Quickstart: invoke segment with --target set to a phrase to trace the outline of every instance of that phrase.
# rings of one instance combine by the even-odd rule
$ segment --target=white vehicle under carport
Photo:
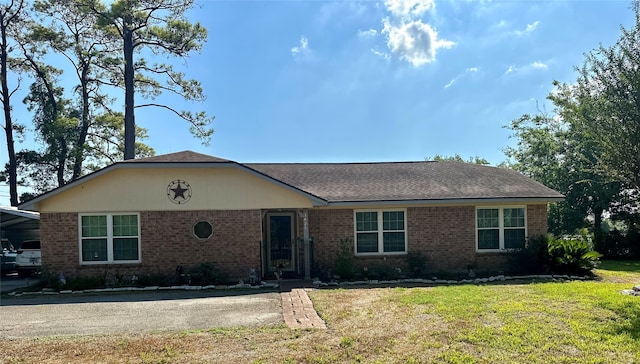
[[[2,252],[1,250],[0,261],[1,261],[0,270],[1,275],[4,276],[10,273],[15,271],[15,261],[17,254],[11,242],[7,239],[2,239],[1,242]]]
[[[18,272],[19,276],[27,277],[41,270],[41,259],[40,240],[27,240],[22,243],[17,251],[15,262],[15,267]]]

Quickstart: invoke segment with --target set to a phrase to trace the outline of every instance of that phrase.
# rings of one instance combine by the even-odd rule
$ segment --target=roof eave
[[[552,196],[547,197],[502,197],[480,198],[441,199],[424,199],[402,200],[377,200],[355,201],[328,201],[327,205],[339,207],[354,206],[364,206],[405,205],[465,205],[488,204],[540,204],[563,201],[565,197]]]

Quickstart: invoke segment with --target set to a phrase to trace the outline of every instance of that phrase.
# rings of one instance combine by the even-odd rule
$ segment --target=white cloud
[[[384,4],[387,9],[392,15],[400,17],[404,17],[419,16],[427,11],[431,10],[434,6],[434,0],[385,0]]]
[[[450,88],[452,86],[459,80],[467,74],[470,73],[474,73],[478,72],[479,69],[476,67],[470,67],[465,70],[465,72],[458,75],[449,81],[444,87],[446,89]]]
[[[389,60],[390,59],[390,55],[387,53],[378,51],[372,48],[371,51],[375,55],[385,59],[385,60]]]
[[[370,30],[359,30],[358,32],[358,36],[361,38],[369,38],[374,37],[378,34],[377,30],[373,29],[368,29]]]
[[[298,54],[303,54],[308,51],[308,39],[304,36],[302,36],[300,40],[300,45],[291,48],[291,52],[294,56]]]
[[[442,39],[438,39],[438,33],[428,24],[423,23],[422,20],[416,20],[401,24],[397,26],[391,24],[390,20],[387,18],[382,21],[384,25],[381,33],[387,35],[387,45],[391,52],[404,60],[408,61],[415,67],[417,67],[434,61],[436,56],[436,51],[440,48],[450,48],[454,46],[454,42]]]
[[[516,30],[512,33],[518,36],[523,36],[531,33],[538,27],[539,23],[539,21],[536,21],[530,24],[527,24],[526,28],[523,30]]]
[[[546,64],[538,61],[536,61],[532,63],[529,65],[533,68],[538,69],[546,69],[549,67]]]
[[[454,78],[448,83],[443,87],[446,89],[447,89],[453,85],[458,79],[460,77],[455,77],[457,78]]]
[[[535,21],[534,23],[530,24],[528,24],[525,30],[525,32],[530,33],[534,31],[537,27],[539,23],[539,21]]]
[[[509,66],[509,67],[505,73],[505,75],[511,74],[514,73],[525,73],[530,72],[534,70],[544,70],[548,69],[548,65],[540,61],[534,61],[534,62],[518,67],[514,65]]]

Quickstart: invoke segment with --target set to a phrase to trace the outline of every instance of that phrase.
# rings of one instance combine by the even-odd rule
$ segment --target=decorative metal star
[[[174,199],[181,197],[182,199],[186,199],[185,194],[186,190],[187,191],[189,190],[187,188],[183,188],[179,182],[177,186],[177,187],[170,190],[174,192]]]

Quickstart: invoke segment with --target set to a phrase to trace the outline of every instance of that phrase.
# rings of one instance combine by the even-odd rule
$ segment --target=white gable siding
[[[38,204],[41,212],[155,211],[184,210],[237,210],[279,208],[312,208],[312,201],[301,194],[247,172],[234,168],[127,168],[113,170],[97,177],[78,184],[69,189],[45,199]],[[188,202],[181,204],[174,203],[167,197],[167,187],[173,180],[184,180],[190,185],[192,196]]]

